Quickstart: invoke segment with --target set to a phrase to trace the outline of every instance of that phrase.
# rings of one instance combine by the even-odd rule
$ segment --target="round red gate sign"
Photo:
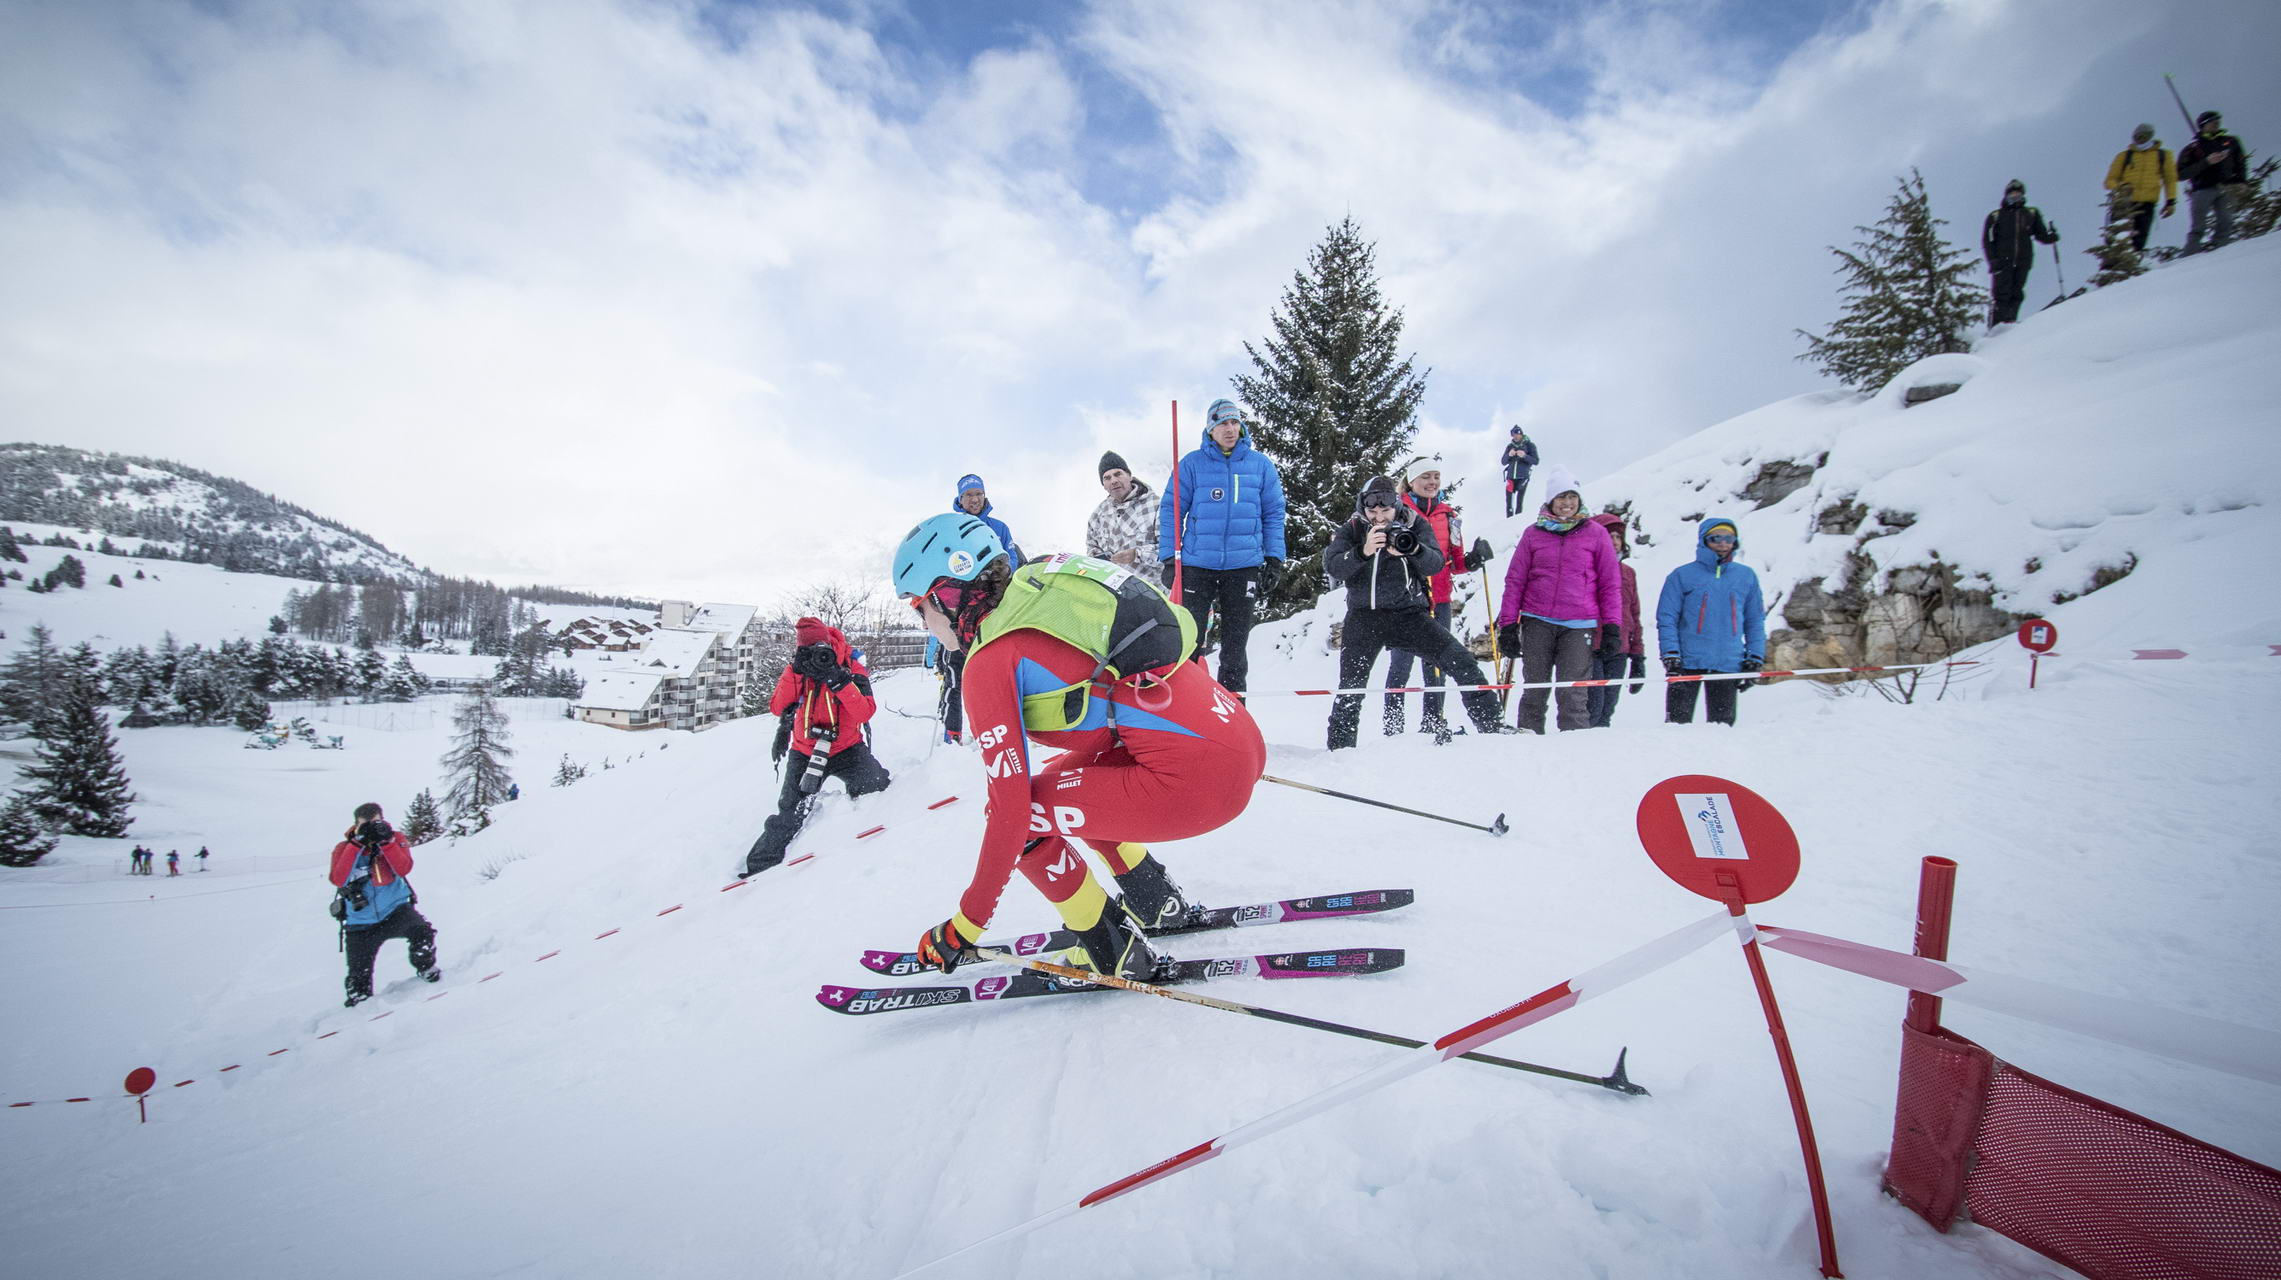
[[[2018,641],[2025,648],[2037,654],[2049,652],[2056,644],[2058,632],[2055,625],[2047,620],[2030,618],[2022,623],[2017,634]]]
[[[156,1072],[150,1067],[139,1067],[130,1072],[125,1079],[124,1088],[128,1094],[138,1096],[147,1092],[156,1084]]]
[[[1642,796],[1635,821],[1641,843],[1658,868],[1688,891],[1721,902],[1759,903],[1779,896],[1795,881],[1801,863],[1798,839],[1785,818],[1767,800],[1738,783],[1708,775],[1684,775],[1660,782]]]

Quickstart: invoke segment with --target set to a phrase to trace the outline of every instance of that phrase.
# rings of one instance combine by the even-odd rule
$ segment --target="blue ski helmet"
[[[906,535],[893,554],[891,575],[894,588],[900,598],[913,599],[924,595],[945,578],[961,583],[974,581],[991,561],[1007,557],[994,531],[982,519],[960,512],[947,512],[925,518]]]

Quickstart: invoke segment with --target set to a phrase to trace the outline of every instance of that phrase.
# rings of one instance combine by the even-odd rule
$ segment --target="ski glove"
[[[1646,674],[1646,661],[1643,653],[1633,653],[1628,655],[1631,681],[1628,691],[1635,696],[1641,694],[1643,686],[1642,682]]]
[[[1743,672],[1757,672],[1763,668],[1763,659],[1754,657],[1746,657],[1739,665],[1739,670]],[[1746,690],[1762,682],[1760,678],[1736,681],[1739,690]]]
[[[2175,209],[2175,198],[2164,201],[2161,210],[2161,216],[2165,218],[2172,216]]]
[[[1517,656],[1521,649],[1520,627],[1517,622],[1501,624],[1496,633],[1501,656]]]
[[[771,757],[772,764],[780,765],[788,750],[793,724],[793,711],[787,710],[780,718],[780,723],[771,750]]]
[[[915,952],[926,963],[935,966],[944,974],[949,974],[960,964],[978,959],[973,942],[962,938],[954,918],[943,922],[923,934]]]
[[[1492,560],[1495,554],[1485,539],[1476,538],[1471,549],[1465,557],[1463,562],[1465,571],[1470,572],[1477,570]]]
[[[1602,625],[1599,631],[1598,644],[1593,655],[1597,661],[1606,662],[1614,659],[1622,653],[1622,631],[1620,625],[1611,623]]]
[[[1160,565],[1160,579],[1167,590],[1171,589],[1179,572],[1180,560],[1177,558],[1163,560]]]
[[[1265,559],[1256,574],[1257,594],[1262,597],[1271,594],[1284,578],[1284,561],[1276,558]]]

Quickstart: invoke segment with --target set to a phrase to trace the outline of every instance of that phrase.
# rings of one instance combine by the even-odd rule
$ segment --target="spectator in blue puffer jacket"
[[[1159,556],[1165,585],[1180,584],[1179,600],[1195,615],[1199,637],[1207,635],[1213,607],[1220,612],[1220,656],[1217,681],[1239,695],[1247,688],[1248,662],[1246,647],[1257,600],[1271,592],[1281,580],[1285,557],[1285,499],[1279,474],[1272,461],[1252,447],[1238,407],[1230,400],[1213,401],[1199,448],[1181,458],[1165,490],[1159,509]]]
[[[1754,672],[1762,668],[1765,654],[1764,605],[1756,572],[1739,562],[1739,535],[1734,521],[1712,515],[1700,524],[1695,559],[1672,570],[1662,586],[1656,618],[1661,661],[1668,675],[1699,675],[1716,672]],[[1674,724],[1692,722],[1698,686],[1703,688],[1708,720],[1733,725],[1736,693],[1756,680],[1681,681],[1667,685],[1666,719]]]

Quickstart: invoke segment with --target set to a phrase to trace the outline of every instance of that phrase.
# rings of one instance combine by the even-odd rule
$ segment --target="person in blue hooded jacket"
[[[1756,572],[1739,562],[1739,533],[1733,520],[1711,515],[1699,525],[1698,547],[1693,560],[1672,570],[1663,583],[1655,616],[1661,661],[1668,675],[1699,675],[1717,672],[1755,672],[1762,668],[1765,654],[1764,605]],[[1666,720],[1673,723],[1692,723],[1698,688],[1702,688],[1708,720],[1734,725],[1736,693],[1756,680],[1677,681],[1666,685]]]
[[[955,745],[961,741],[963,729],[963,709],[961,687],[964,662],[964,652],[952,651],[936,654],[931,638],[927,666],[937,670],[941,683],[938,710],[944,741]],[[1013,565],[1018,566],[1026,561],[1006,522],[994,517],[983,479],[977,474],[970,473],[960,478],[950,511],[975,517],[991,529]]]
[[[1208,634],[1211,613],[1216,605],[1220,615],[1219,685],[1240,695],[1247,689],[1247,644],[1258,599],[1272,592],[1281,579],[1286,556],[1284,492],[1275,464],[1252,446],[1238,406],[1224,398],[1211,403],[1200,447],[1181,458],[1165,490],[1159,509],[1159,556],[1164,584],[1180,583],[1177,599],[1195,616],[1199,637]]]

